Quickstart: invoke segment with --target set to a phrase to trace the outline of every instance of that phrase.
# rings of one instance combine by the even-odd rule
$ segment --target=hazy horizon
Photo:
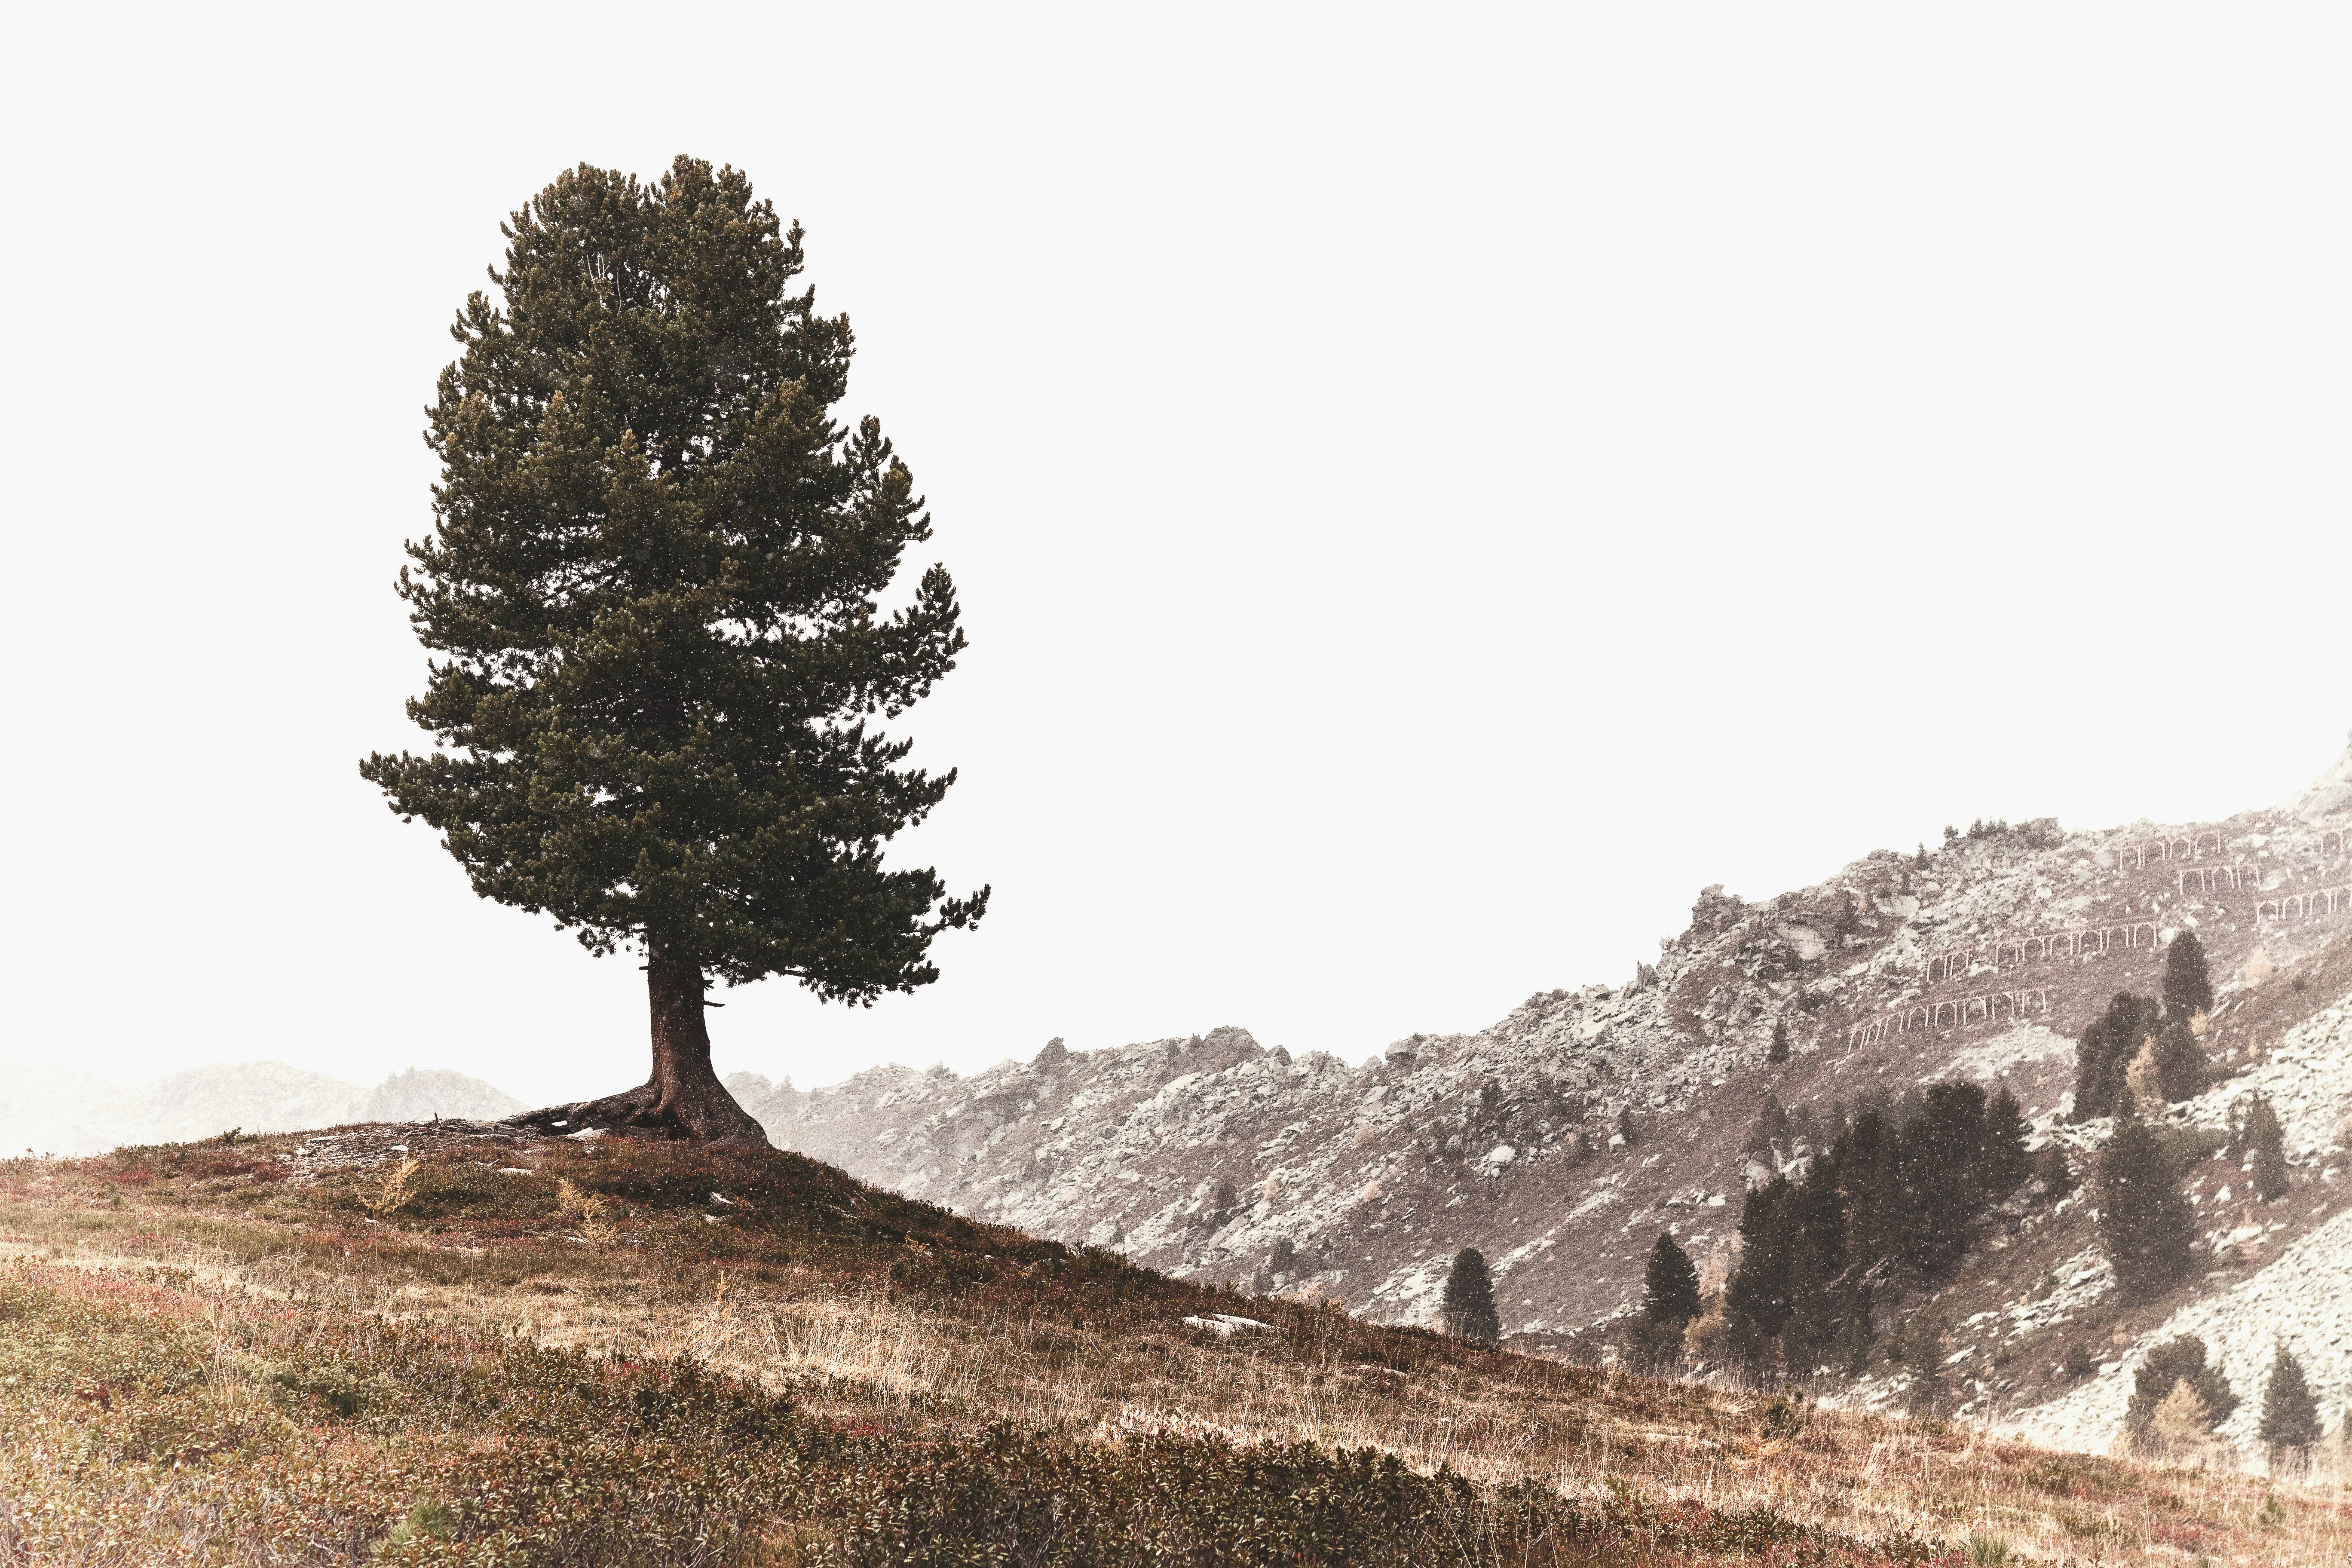
[[[422,420],[456,309],[499,257],[499,219],[578,161],[655,174],[681,151],[739,165],[806,234],[819,310],[849,314],[862,345],[843,412],[878,415],[927,495],[964,605],[971,653],[895,730],[962,782],[892,857],[997,892],[985,924],[937,943],[940,984],[866,1010],[821,1007],[781,980],[727,995],[712,1021],[719,1068],[822,1085],[885,1060],[958,1068],[1240,1026],[1265,1043],[1360,1059],[1402,1035],[1482,1028],[1534,990],[1625,980],[1710,882],[1759,899],[1978,817],[2200,821],[2276,803],[2339,754],[2352,702],[2333,644],[2347,563],[2350,218],[2334,203],[2352,148],[2346,17],[1999,9],[1927,18],[1845,6],[1666,15],[1338,13],[710,15],[701,69],[655,74],[611,50],[593,6],[565,27],[430,7],[383,19],[34,17],[7,121],[40,237],[0,259],[25,310],[7,399],[23,447],[7,651],[19,678],[2,800],[22,828],[5,973],[19,1002],[0,1057],[142,1080],[204,1061],[276,1060],[366,1085],[410,1064],[464,1071],[538,1103],[642,1080],[646,1011],[635,959],[593,960],[545,921],[478,900],[430,831],[390,816],[355,761],[425,741],[402,714],[425,667],[390,582],[430,518]]]

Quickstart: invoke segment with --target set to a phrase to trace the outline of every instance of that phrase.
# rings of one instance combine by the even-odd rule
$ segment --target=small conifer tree
[[[2255,1093],[2238,1101],[2230,1119],[2230,1157],[2253,1163],[2253,1194],[2267,1204],[2285,1194],[2289,1184],[2286,1170],[2286,1132],[2269,1097]]]
[[[2162,1457],[2175,1463],[2188,1462],[2210,1448],[2215,1422],[2206,1400],[2188,1381],[2178,1382],[2158,1404],[2149,1422],[2140,1430],[2134,1447],[2145,1454]]]
[[[2134,1389],[2126,1412],[2125,1429],[2127,1441],[2134,1447],[2145,1447],[2158,1412],[2177,1389],[2185,1385],[2198,1399],[2205,1429],[2209,1432],[2234,1411],[2240,1401],[2217,1366],[2209,1365],[2207,1347],[2200,1338],[2184,1335],[2152,1348],[2136,1373]]]
[[[2191,1269],[2196,1232],[2194,1214],[2157,1135],[2135,1116],[2124,1116],[2097,1164],[2097,1187],[2102,1238],[2114,1267],[2119,1287],[2126,1299],[2143,1300],[2160,1295]]]
[[[1474,1247],[1465,1247],[1455,1256],[1444,1288],[1441,1310],[1444,1331],[1475,1344],[1495,1344],[1500,1338],[1500,1324],[1494,1300],[1491,1280],[1483,1253]]]
[[[1643,1315],[1653,1326],[1679,1328],[1698,1315],[1701,1306],[1698,1274],[1687,1254],[1668,1233],[1660,1232],[1646,1267]]]
[[[1975,1184],[1984,1198],[1997,1202],[2020,1187],[2031,1173],[2031,1161],[2025,1148],[2028,1128],[2014,1093],[2004,1085],[1985,1110],[1972,1171]]]
[[[1776,1065],[1785,1063],[1790,1058],[1791,1046],[1786,1017],[1776,1020],[1768,1054],[1768,1062]]]
[[[2084,1121],[2115,1113],[2129,1067],[2156,1025],[2156,1005],[2151,1001],[2118,992],[2103,1016],[2084,1028],[2077,1044],[2078,1070],[2074,1094],[2074,1119]]]
[[[1638,1142],[1634,1121],[1629,1106],[1622,1109],[1616,1122],[1616,1134],[1622,1138],[1625,1147],[1631,1149]]]
[[[2160,996],[2167,1017],[2179,1019],[2185,1025],[2194,1015],[2210,1012],[2214,999],[2205,952],[2194,932],[2181,931],[2168,947]]]
[[[1890,1206],[1896,1254],[1923,1278],[1937,1278],[1956,1264],[1969,1244],[1970,1223],[1989,1192],[1982,1163],[1992,1147],[1985,1130],[1986,1098],[1980,1085],[1956,1080],[1936,1083],[1923,1095],[1918,1110],[1905,1121],[1894,1148],[1893,1186],[1882,1196]]]
[[[2266,1384],[2258,1436],[2274,1456],[2287,1450],[2305,1457],[2318,1441],[2321,1432],[2317,1402],[2299,1363],[2282,1343],[2276,1350]]]
[[[2286,1194],[2291,1181],[2284,1153],[2283,1125],[2266,1097],[2257,1094],[2250,1098],[2243,1135],[2246,1152],[2251,1157],[2256,1194],[2266,1204]]]
[[[2168,1101],[2177,1102],[2193,1099],[2205,1086],[2209,1062],[2186,1020],[2176,1016],[2168,1020],[2159,1030],[2153,1049],[2154,1085]]]

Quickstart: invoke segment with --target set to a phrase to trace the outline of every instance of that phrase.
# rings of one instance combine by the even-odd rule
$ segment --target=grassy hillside
[[[142,1149],[84,1161],[0,1163],[0,1563],[1892,1563],[2167,1557],[2340,1563],[2352,1538],[2341,1488],[2147,1468],[1987,1441],[1970,1429],[1840,1415],[1786,1399],[1658,1384],[1360,1322],[1332,1309],[1214,1291],[889,1195],[800,1156],[566,1140],[450,1121]],[[1227,1334],[1185,1322],[1223,1313],[1262,1321]]]

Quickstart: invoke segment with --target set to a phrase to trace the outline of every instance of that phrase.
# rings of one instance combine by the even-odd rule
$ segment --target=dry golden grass
[[[653,1201],[616,1175],[611,1153],[555,1142],[531,1148],[532,1175],[478,1175],[486,1161],[387,1159],[310,1180],[251,1170],[155,1173],[157,1160],[0,1164],[0,1254],[115,1277],[159,1279],[184,1292],[280,1300],[344,1320],[422,1320],[639,1363],[690,1359],[793,1395],[800,1408],[831,1420],[908,1436],[971,1432],[993,1421],[1084,1437],[1144,1431],[1386,1451],[1423,1474],[1445,1468],[1480,1483],[1533,1482],[1572,1498],[1691,1500],[1713,1510],[1762,1510],[1854,1542],[1914,1541],[1980,1562],[2110,1563],[2121,1560],[2338,1564],[2352,1559],[2352,1514],[2340,1453],[2293,1479],[2132,1463],[1997,1441],[1972,1427],[1846,1415],[1760,1394],[1693,1387],[1463,1347],[1422,1332],[1361,1325],[1336,1310],[1248,1300],[1127,1271],[1108,1287],[1064,1296],[1044,1289],[1037,1244],[958,1223],[931,1236],[879,1196],[842,1190],[808,1213],[866,1213],[846,1233],[775,1216],[782,1199],[744,1186],[733,1204],[673,1201],[703,1175]],[[1224,1338],[1183,1325],[1184,1315],[1237,1311],[1269,1323]],[[268,1142],[241,1158],[264,1162],[285,1151]]]

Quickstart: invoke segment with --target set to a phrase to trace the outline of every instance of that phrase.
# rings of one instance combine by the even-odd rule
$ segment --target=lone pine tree
[[[931,869],[886,869],[882,847],[940,804],[955,777],[901,766],[912,744],[869,726],[897,718],[950,672],[965,643],[950,577],[933,564],[902,609],[885,615],[876,602],[931,525],[908,472],[870,416],[850,431],[834,421],[854,352],[847,319],[815,314],[813,290],[792,291],[804,252],[741,173],[681,156],[656,184],[584,165],[562,175],[509,220],[500,302],[472,293],[452,329],[462,353],[440,376],[426,437],[442,461],[433,535],[411,545],[397,589],[434,663],[408,714],[439,743],[425,756],[373,754],[360,765],[400,816],[434,826],[479,895],[552,917],[593,952],[641,952],[649,992],[653,1071],[639,1089],[529,1118],[764,1146],[765,1135],[714,1076],[705,1015],[709,986],[789,974],[824,999],[861,1004],[937,979],[926,952],[937,933],[979,921],[989,891],[950,899]]]
[[[1475,1247],[1465,1247],[1454,1258],[1444,1287],[1440,1311],[1444,1332],[1475,1343],[1494,1344],[1500,1338],[1499,1318],[1494,1301],[1490,1275],[1483,1254]]]

